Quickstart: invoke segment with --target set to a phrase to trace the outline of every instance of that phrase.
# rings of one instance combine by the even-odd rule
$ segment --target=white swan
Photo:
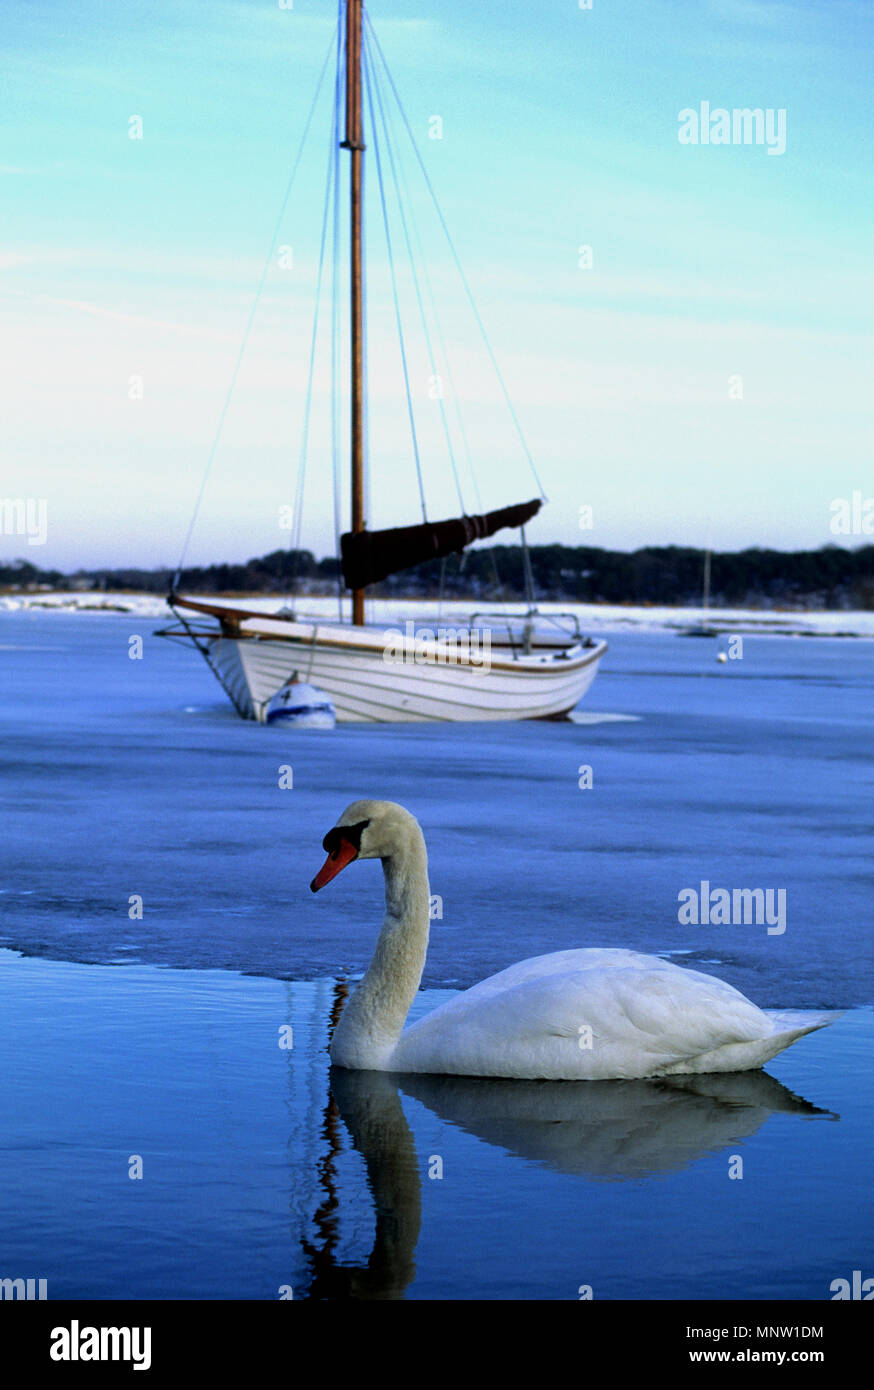
[[[630,1079],[682,1073],[741,1071],[759,1067],[803,1035],[832,1021],[834,1015],[764,1012],[724,981],[622,948],[568,950],[525,960],[468,989],[404,1030],[404,1023],[422,977],[429,935],[429,888],[425,842],[417,821],[405,808],[393,802],[361,800],[352,803],[323,841],[329,857],[310,885],[317,892],[355,858],[381,858],[384,868],[386,912],[371,964],[335,1028],[330,1057],[335,1064],[351,1069],[560,1080]]]

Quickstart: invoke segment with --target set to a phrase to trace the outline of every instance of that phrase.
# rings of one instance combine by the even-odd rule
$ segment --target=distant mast
[[[710,604],[711,576],[712,530],[712,523],[708,519],[705,548],[703,583],[703,601],[702,606],[706,614],[709,610]]]
[[[346,92],[345,137],[340,146],[350,151],[350,311],[351,419],[351,533],[358,534],[365,530],[364,506],[363,357],[363,294],[362,227],[363,141],[361,59],[362,0],[346,0]],[[364,588],[352,590],[352,624],[364,625]]]

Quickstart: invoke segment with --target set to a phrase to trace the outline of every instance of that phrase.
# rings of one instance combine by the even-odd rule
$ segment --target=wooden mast
[[[358,533],[365,529],[364,506],[364,432],[362,210],[363,176],[363,145],[361,54],[362,0],[346,0],[346,91],[345,136],[341,147],[350,150],[350,337],[351,395],[351,532]],[[364,625],[364,588],[352,591],[352,624]]]

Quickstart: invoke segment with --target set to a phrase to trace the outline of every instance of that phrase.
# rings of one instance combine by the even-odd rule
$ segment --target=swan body
[[[386,914],[371,965],[335,1028],[331,1051],[332,1063],[349,1069],[554,1080],[632,1079],[700,1072],[730,1072],[757,1069],[803,1035],[832,1022],[833,1015],[763,1011],[732,986],[714,977],[625,949],[581,949],[556,952],[522,961],[464,991],[405,1029],[404,1022],[421,980],[428,944],[430,898],[424,837],[414,817],[397,803],[363,800],[352,803],[324,840],[330,857],[311,885],[316,892],[354,858],[381,858],[386,885]]]

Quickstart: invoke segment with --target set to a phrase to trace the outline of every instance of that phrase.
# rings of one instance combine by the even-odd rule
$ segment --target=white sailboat
[[[704,553],[703,567],[701,617],[699,621],[682,630],[679,635],[697,637],[717,637],[720,631],[709,622],[711,590],[712,545],[709,526]]]
[[[351,623],[331,622],[284,609],[272,614],[226,602],[179,594],[181,563],[168,601],[179,623],[161,634],[193,643],[203,655],[241,716],[266,723],[271,700],[292,682],[304,682],[329,695],[341,722],[478,721],[560,718],[569,714],[591,685],[607,646],[603,641],[583,637],[575,621],[570,629],[535,610],[526,552],[527,612],[430,632],[406,624],[402,630],[380,628],[365,622],[365,590],[389,576],[428,560],[445,558],[505,527],[519,527],[525,547],[524,525],[540,510],[542,498],[482,514],[379,531],[368,529],[365,522],[364,264],[362,231],[364,142],[363,77],[370,97],[370,137],[375,141],[378,123],[370,88],[377,75],[372,57],[363,71],[363,0],[347,0],[341,15],[343,41],[337,44],[335,130],[339,137],[341,85],[345,85],[345,131],[339,146],[349,153],[351,528],[340,539],[343,580],[351,595]],[[525,452],[530,458],[487,338],[486,343]],[[459,270],[483,336],[484,330],[456,255]]]

